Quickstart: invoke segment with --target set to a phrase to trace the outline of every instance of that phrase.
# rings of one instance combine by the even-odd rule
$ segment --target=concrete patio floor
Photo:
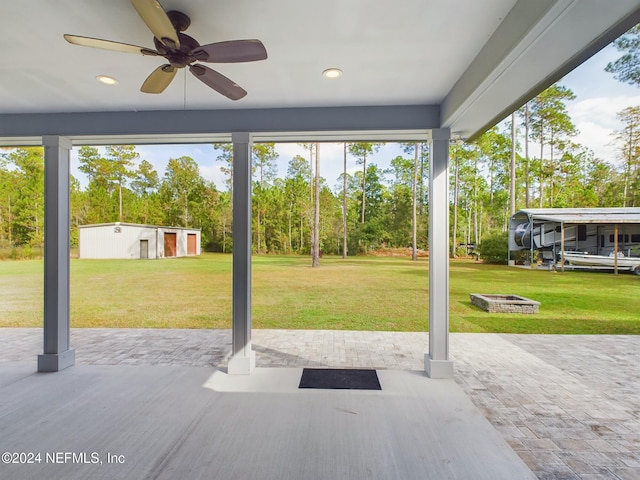
[[[451,334],[451,351],[455,361],[455,382],[430,380],[420,373],[429,338],[426,333],[254,330],[253,339],[259,370],[249,378],[225,376],[224,365],[230,342],[230,330],[170,330],[72,329],[72,344],[77,350],[77,366],[56,374],[34,374],[36,358],[41,349],[41,330],[0,328],[0,451],[93,451],[126,455],[127,464],[98,468],[94,465],[0,466],[13,478],[484,478],[531,478],[520,457],[539,479],[640,479],[640,337],[476,334]],[[368,367],[379,369],[383,392],[298,391],[296,387],[303,366]]]

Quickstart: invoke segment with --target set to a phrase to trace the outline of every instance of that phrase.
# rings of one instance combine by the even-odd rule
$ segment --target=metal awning
[[[640,223],[640,208],[635,208],[629,207],[627,208],[556,208],[526,209],[518,211],[512,218],[515,221],[529,219],[534,222],[543,222],[548,221],[569,224],[619,224]]]

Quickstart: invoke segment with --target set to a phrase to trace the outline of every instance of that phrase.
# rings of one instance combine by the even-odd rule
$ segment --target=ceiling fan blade
[[[146,93],[158,94],[163,92],[171,82],[177,73],[177,69],[171,65],[165,64],[154,70],[147,78],[141,87],[141,92]]]
[[[239,100],[248,94],[244,89],[228,78],[221,74],[207,67],[198,64],[194,64],[189,67],[191,73],[204,83],[221,94],[232,100]]]
[[[201,61],[217,63],[230,63],[249,62],[263,60],[267,58],[267,52],[264,46],[260,40],[252,39],[248,40],[239,40],[218,42],[204,45],[194,49],[191,53],[194,57]]]
[[[157,0],[131,0],[132,4],[142,19],[157,39],[167,46],[174,49],[178,49],[180,45],[177,32],[169,18],[164,10]]]
[[[65,34],[63,35],[65,40],[72,44],[82,46],[103,49],[121,52],[148,55],[159,55],[157,51],[148,48],[117,42],[88,37]]]

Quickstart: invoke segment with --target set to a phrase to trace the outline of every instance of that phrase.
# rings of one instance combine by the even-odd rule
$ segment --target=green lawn
[[[257,328],[329,329],[406,331],[426,331],[428,323],[428,259],[412,262],[408,259],[387,257],[323,258],[321,269],[312,269],[308,258],[280,256],[253,256],[253,325]],[[640,277],[628,274],[615,275],[603,273],[533,271],[481,264],[468,260],[451,261],[450,290],[450,314],[451,332],[478,332],[640,334],[640,302],[634,300],[640,286]],[[205,254],[200,257],[156,261],[114,260],[72,260],[71,281],[72,327],[231,328],[231,255]],[[0,262],[0,326],[40,326],[42,322],[42,300],[43,278],[41,261]],[[521,295],[542,302],[538,315],[488,314],[471,305],[468,293],[493,293]]]

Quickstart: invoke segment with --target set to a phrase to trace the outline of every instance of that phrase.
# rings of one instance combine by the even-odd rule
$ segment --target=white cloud
[[[616,147],[613,141],[613,133],[622,128],[622,124],[617,118],[617,113],[630,106],[640,105],[640,95],[631,96],[625,95],[604,97],[595,97],[573,102],[566,106],[569,114],[579,131],[576,141],[592,150],[596,156],[604,160],[612,162],[616,161]]]
[[[227,188],[226,186],[227,176],[222,173],[220,169],[222,165],[219,163],[211,165],[206,165],[200,164],[199,168],[201,176],[205,179],[209,181],[213,181],[217,188],[223,190]]]

